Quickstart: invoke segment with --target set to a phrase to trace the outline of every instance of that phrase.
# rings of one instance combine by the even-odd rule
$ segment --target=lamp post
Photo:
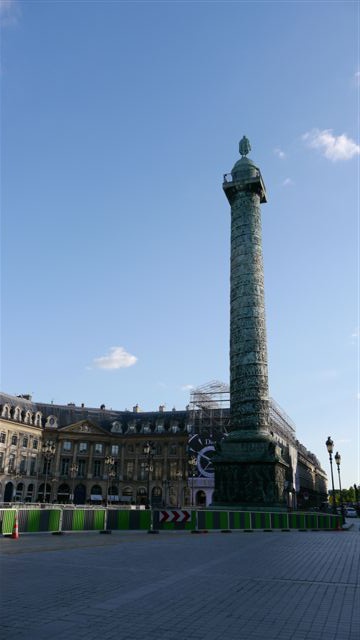
[[[178,507],[181,508],[181,481],[183,476],[181,471],[180,470],[176,472],[176,478],[178,482],[177,489],[178,489],[177,494],[177,499]]]
[[[114,478],[115,474],[114,469],[113,469],[115,461],[113,457],[111,456],[106,456],[104,463],[106,467],[107,471],[107,483],[106,504],[106,508],[108,505],[108,498],[109,490],[110,474],[112,478],[113,476]]]
[[[17,501],[17,485],[19,480],[23,478],[23,475],[20,473],[15,473],[14,478],[14,486],[13,497],[12,501]]]
[[[340,471],[341,457],[338,451],[336,453],[334,457],[337,466],[339,482],[340,496],[340,502],[343,525],[345,522],[345,513],[343,501],[341,484]]]
[[[192,456],[188,461],[191,471],[191,505],[193,508],[194,504],[194,481],[195,471],[197,464],[197,460],[195,456]]]
[[[74,504],[74,497],[75,483],[75,479],[79,469],[79,465],[77,463],[73,463],[70,467],[70,472],[72,480],[72,486],[71,503]]]
[[[143,447],[143,452],[146,457],[146,466],[145,468],[147,472],[147,507],[151,509],[152,501],[150,495],[150,473],[153,469],[152,465],[152,461],[155,454],[154,443],[147,441]]]
[[[43,443],[41,451],[43,456],[45,460],[45,474],[44,497],[44,502],[46,502],[47,485],[47,481],[48,471],[50,464],[51,460],[54,456],[56,451],[56,447],[54,442],[48,440]]]
[[[111,468],[108,473],[109,482],[111,479],[110,489],[112,488],[114,480],[116,476],[116,473],[114,468]],[[109,488],[108,490],[108,498],[109,496]]]
[[[152,506],[152,500],[150,497],[150,473],[153,469],[152,465],[152,461],[155,454],[155,448],[153,442],[147,441],[143,447],[143,453],[146,457],[147,482],[147,500],[148,504],[147,507],[150,508],[150,527],[148,531],[149,534],[157,534],[159,533],[157,529],[154,529],[154,523],[153,518],[154,516]]]
[[[334,481],[333,473],[332,456],[334,446],[334,442],[332,440],[330,436],[329,436],[325,444],[326,444],[327,450],[329,454],[330,465],[331,469],[332,488],[333,496],[333,503],[332,508],[333,506],[333,513],[336,514],[335,494]]]

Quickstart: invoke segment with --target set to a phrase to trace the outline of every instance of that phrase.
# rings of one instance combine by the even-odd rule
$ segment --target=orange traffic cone
[[[19,538],[18,521],[18,515],[16,511],[15,516],[13,527],[11,538],[13,539],[17,539]]]

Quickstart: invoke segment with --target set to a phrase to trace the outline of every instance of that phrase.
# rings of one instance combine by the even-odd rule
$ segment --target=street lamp
[[[75,463],[73,463],[70,467],[70,472],[72,480],[72,490],[71,501],[73,505],[74,503],[74,497],[75,483],[75,479],[79,469],[79,465]]]
[[[17,485],[19,480],[23,478],[23,475],[20,473],[15,473],[14,478],[14,486],[13,497],[12,501],[17,501]]]
[[[113,457],[108,455],[105,459],[104,463],[107,469],[107,485],[106,502],[106,506],[108,506],[109,485],[110,479],[110,474],[112,478],[113,476],[114,478],[115,474],[114,469],[113,469],[115,461]]]
[[[178,494],[177,499],[178,507],[181,508],[181,481],[183,476],[181,471],[180,470],[176,472],[176,478],[178,482]]]
[[[334,457],[337,466],[339,482],[340,496],[341,513],[342,515],[343,525],[345,522],[345,513],[343,501],[341,484],[340,471],[341,456],[340,455],[337,451]]]
[[[54,456],[56,451],[56,447],[54,442],[48,440],[43,443],[41,451],[44,458],[46,462],[45,465],[45,474],[44,497],[44,502],[46,502],[47,484],[47,478],[51,460]]]
[[[143,449],[143,453],[146,457],[146,466],[145,468],[147,472],[147,498],[148,508],[151,508],[152,504],[152,501],[150,497],[150,474],[153,470],[152,463],[153,458],[155,454],[155,450],[154,446],[152,442],[149,441],[144,444]]]
[[[113,485],[114,479],[116,477],[116,473],[114,468],[111,468],[108,473],[109,482],[108,483],[108,487],[109,485],[111,479],[111,482],[110,489],[108,488],[108,498],[109,496],[109,492],[111,489]]]
[[[197,464],[197,460],[196,456],[192,456],[188,461],[191,471],[191,505],[193,508],[194,504],[194,478],[196,471]]]
[[[333,513],[336,514],[335,494],[334,481],[333,472],[332,459],[332,455],[334,446],[334,442],[332,440],[330,436],[329,436],[325,444],[326,444],[327,449],[329,454],[330,465],[331,469],[332,489],[333,495],[333,506],[332,504],[333,509]]]

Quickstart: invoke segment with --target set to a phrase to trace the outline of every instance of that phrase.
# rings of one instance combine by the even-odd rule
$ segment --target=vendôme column
[[[249,141],[244,135],[239,145],[241,157],[234,166],[230,176],[224,175],[223,189],[231,207],[230,328],[230,435],[220,444],[214,461],[215,469],[215,504],[237,504],[246,508],[275,506],[280,508],[284,502],[284,488],[286,464],[282,459],[280,450],[272,436],[269,425],[269,400],[267,350],[261,220],[261,204],[266,202],[266,189],[259,169],[247,156],[251,149]]]

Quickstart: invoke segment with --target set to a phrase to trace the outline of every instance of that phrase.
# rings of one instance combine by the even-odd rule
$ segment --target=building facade
[[[137,405],[130,411],[112,411],[103,405],[98,409],[81,406],[34,403],[29,396],[12,396],[0,393],[0,502],[41,502],[87,504],[136,505],[205,507],[212,503],[214,488],[214,470],[212,464],[216,443],[226,436],[229,422],[229,408],[223,407],[215,400],[213,385],[209,394],[203,387],[197,394],[193,393],[187,409],[182,411],[166,411],[162,405],[155,412],[141,412]],[[316,506],[326,499],[326,476],[315,456],[296,440],[294,427],[273,401],[271,426],[288,459],[292,461],[293,479],[287,488],[289,506]],[[221,392],[227,394],[227,385],[221,385]]]

